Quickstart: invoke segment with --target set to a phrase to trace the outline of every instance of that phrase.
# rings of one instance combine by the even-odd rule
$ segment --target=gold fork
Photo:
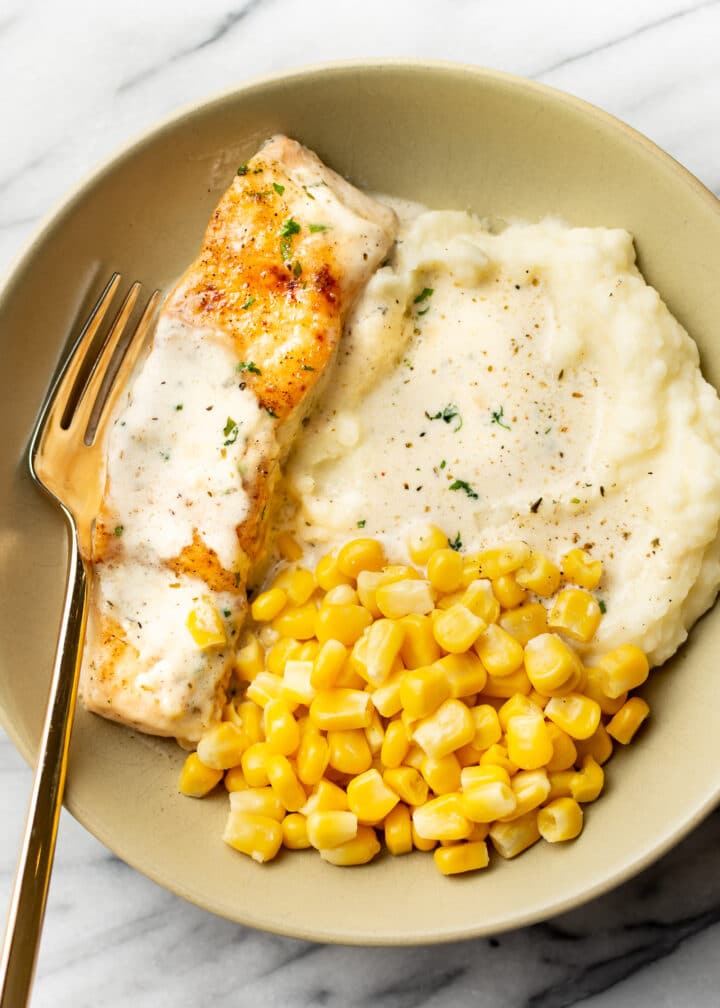
[[[91,313],[43,405],[28,449],[31,478],[56,502],[68,521],[70,554],[65,598],[47,706],[26,824],[10,906],[0,965],[0,1008],[20,1008],[28,1003],[45,909],[67,767],[67,761],[85,627],[93,522],[99,511],[104,487],[104,436],[115,404],[125,386],[141,351],[160,293],[154,291],[123,351],[117,351],[142,286],[134,282],[119,309],[83,387],[77,389],[89,363],[96,336],[122,278],[117,273],[112,276]]]

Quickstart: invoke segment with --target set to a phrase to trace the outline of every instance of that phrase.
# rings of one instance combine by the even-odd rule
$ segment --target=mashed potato
[[[605,575],[597,594],[607,612],[588,658],[620,643],[635,642],[658,665],[683,642],[692,623],[713,603],[720,581],[720,402],[700,373],[697,347],[635,267],[632,237],[623,230],[572,228],[552,219],[536,224],[514,223],[494,234],[471,215],[398,206],[403,223],[394,256],[371,280],[349,323],[331,382],[288,464],[287,486],[297,505],[294,532],[311,552],[361,533],[383,539],[391,555],[398,556],[412,527],[431,521],[446,530],[456,545],[470,551],[507,539],[522,538],[557,561],[571,547],[580,545],[604,561]]]

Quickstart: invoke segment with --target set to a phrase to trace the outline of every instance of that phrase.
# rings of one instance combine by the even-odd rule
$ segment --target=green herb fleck
[[[223,430],[223,433],[226,439],[224,442],[224,446],[233,445],[237,439],[239,431],[239,426],[232,418],[228,416],[226,424]]]
[[[492,411],[491,418],[491,423],[495,423],[507,430],[510,430],[510,426],[503,421],[504,411],[504,407],[500,406],[498,410]]]
[[[598,605],[600,610],[603,615],[607,613],[607,607],[605,602],[602,598],[598,600]]]
[[[360,528],[365,528],[366,524],[366,519],[362,519],[357,521],[357,527]]]
[[[242,176],[246,175],[248,171],[248,164],[244,162],[237,170],[237,175]]]
[[[225,618],[230,618],[231,614],[231,610],[226,608],[224,609],[223,610],[223,614]]]
[[[315,198],[311,192],[310,194],[309,188],[307,185],[303,185],[303,188],[306,194],[311,200],[315,200]]]
[[[114,531],[114,535],[118,537],[122,535],[124,531],[124,527],[123,525],[119,525],[115,527]]]
[[[281,237],[290,237],[300,232],[301,226],[291,217],[284,222],[280,232]]]
[[[331,226],[323,224],[309,224],[309,231],[312,233],[318,233],[326,231],[332,229]]]
[[[441,470],[445,469],[446,465],[446,461],[447,460],[443,459],[440,464],[439,467]]]
[[[415,304],[419,304],[425,301],[434,294],[434,289],[425,287],[414,299],[413,302]]]
[[[448,537],[448,544],[450,548],[456,551],[460,551],[463,547],[460,532],[458,531],[454,540],[450,540]]]
[[[262,372],[253,361],[241,361],[236,366],[236,370],[239,372],[249,372],[260,376]]]
[[[474,499],[478,499],[479,495],[465,480],[456,480],[449,486],[449,490],[453,491],[462,490],[466,493],[469,498]]]
[[[274,412],[274,410],[269,407],[265,407],[266,411],[270,416],[274,418],[278,418],[278,414]]]
[[[275,191],[278,195],[282,195],[285,191],[285,187],[278,183],[273,182],[272,186]]]
[[[306,371],[315,371],[315,368],[309,365],[304,364],[303,366],[302,364],[302,369]]]
[[[441,410],[434,414],[425,411],[426,418],[432,421],[440,419],[449,425],[456,417],[458,421],[458,425],[454,428],[453,432],[457,432],[463,427],[463,420],[456,406],[452,404],[448,404]]]
[[[176,404],[175,409],[176,411],[180,411],[183,410],[183,405],[181,402],[180,404]]]
[[[299,278],[302,272],[302,266],[300,262],[296,260],[293,267],[293,274],[296,279]]]
[[[576,497],[572,497],[574,498],[570,498],[570,503],[574,504],[578,504],[580,503],[580,499]]]
[[[250,308],[255,302],[255,297],[250,296],[242,306],[243,309],[246,310]]]

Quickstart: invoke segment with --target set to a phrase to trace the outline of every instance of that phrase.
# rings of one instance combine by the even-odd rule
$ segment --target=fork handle
[[[67,768],[69,745],[76,699],[82,644],[86,625],[88,580],[73,524],[69,521],[71,542],[70,559],[62,617],[38,759],[3,944],[0,971],[0,1008],[21,1008],[28,1005],[44,916]]]

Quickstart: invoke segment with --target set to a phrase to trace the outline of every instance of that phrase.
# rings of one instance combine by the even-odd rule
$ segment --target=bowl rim
[[[255,76],[214,91],[201,98],[184,103],[122,141],[84,173],[78,182],[65,191],[41,218],[0,275],[0,317],[13,288],[27,263],[41,246],[50,230],[62,223],[89,189],[154,137],[205,110],[240,95],[282,81],[289,81],[325,73],[404,69],[414,72],[435,71],[446,74],[467,75],[528,91],[560,103],[616,131],[659,161],[705,203],[708,211],[720,217],[720,199],[676,159],[635,128],[588,101],[566,91],[517,74],[480,65],[443,59],[378,57],[318,62]],[[383,947],[440,944],[503,933],[525,927],[572,910],[613,889],[651,865],[686,837],[720,804],[720,783],[680,826],[647,847],[628,863],[588,888],[579,889],[540,908],[515,915],[511,921],[489,929],[480,923],[412,937],[381,938],[373,933],[340,936],[319,926],[274,926],[245,907],[241,924],[275,934],[308,941],[336,944]],[[66,794],[64,804],[72,816],[116,856],[161,887],[211,913],[220,914],[180,882],[169,883],[159,870],[146,868],[118,851],[115,836],[94,820],[93,811]],[[1,706],[0,723],[25,762],[33,769],[35,756]]]

